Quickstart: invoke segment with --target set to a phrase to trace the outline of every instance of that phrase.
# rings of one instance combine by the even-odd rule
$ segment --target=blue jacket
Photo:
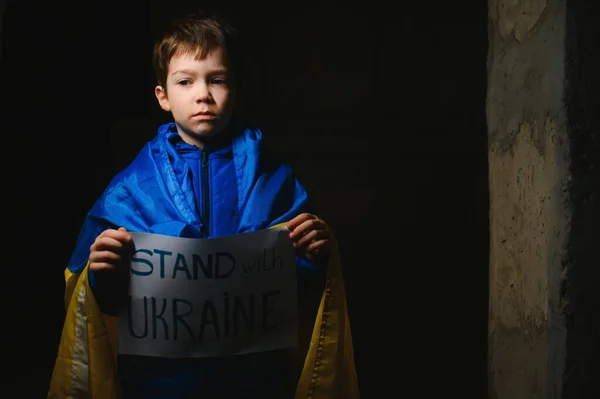
[[[229,143],[215,147],[207,146],[201,150],[184,142],[176,132],[175,123],[161,125],[156,137],[145,145],[133,162],[113,179],[87,215],[75,248],[67,268],[72,273],[79,273],[87,264],[91,243],[105,228],[125,227],[130,231],[154,233],[180,237],[205,238],[235,234],[262,229],[284,222],[309,209],[307,193],[295,177],[290,167],[276,161],[266,153],[260,130],[241,127]],[[235,398],[251,397],[270,398],[295,389],[295,382],[281,350],[256,354],[215,359],[164,359],[130,356],[119,356],[119,372],[126,397],[181,398],[191,394],[204,397]],[[320,281],[320,273],[312,272],[318,268],[299,257],[299,295]],[[108,299],[115,297],[114,293],[105,293],[94,290],[101,312],[114,315],[117,307]],[[90,273],[90,285],[94,287],[94,276]]]

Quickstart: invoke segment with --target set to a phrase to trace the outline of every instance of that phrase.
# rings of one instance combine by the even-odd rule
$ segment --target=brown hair
[[[196,52],[196,59],[202,60],[213,51],[220,49],[225,53],[230,67],[234,71],[235,81],[239,83],[240,74],[239,69],[239,53],[237,35],[235,29],[220,17],[209,15],[203,12],[193,14],[173,19],[161,38],[155,43],[153,51],[153,66],[158,84],[166,88],[166,81],[169,63],[172,57],[176,55]]]

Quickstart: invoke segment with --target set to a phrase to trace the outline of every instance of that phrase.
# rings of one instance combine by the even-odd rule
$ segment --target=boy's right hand
[[[125,228],[122,227],[117,230],[113,229],[107,229],[100,234],[90,248],[90,262],[89,267],[92,272],[100,272],[109,270],[120,269],[129,261],[129,254],[132,238]]]

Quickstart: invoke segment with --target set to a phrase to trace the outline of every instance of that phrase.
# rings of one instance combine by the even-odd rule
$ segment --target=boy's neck
[[[215,135],[206,137],[191,137],[184,133],[178,132],[179,136],[186,142],[193,145],[202,150],[214,149],[226,146],[230,144],[235,136],[239,129],[235,129],[231,123],[230,123],[228,127],[221,132]]]

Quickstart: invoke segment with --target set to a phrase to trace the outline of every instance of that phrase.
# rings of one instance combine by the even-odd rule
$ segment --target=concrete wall
[[[591,398],[600,386],[588,377],[590,362],[597,371],[598,356],[595,352],[599,341],[592,319],[600,317],[588,310],[597,309],[598,295],[581,283],[597,282],[599,273],[590,264],[600,265],[600,258],[592,243],[594,235],[598,240],[598,158],[598,143],[597,94],[584,98],[581,94],[583,85],[598,81],[599,71],[587,66],[590,60],[598,59],[598,51],[586,46],[589,52],[581,53],[581,45],[598,39],[591,34],[597,24],[589,21],[592,3],[579,2],[579,9],[573,10],[560,0],[490,0],[489,5],[489,40],[487,113],[489,137],[490,241],[489,386],[489,398]],[[579,33],[587,26],[583,42]],[[581,185],[585,186],[585,202],[582,198]],[[582,156],[588,166],[581,168]],[[578,77],[582,74],[588,78],[587,82]],[[566,384],[573,379],[577,384]]]

